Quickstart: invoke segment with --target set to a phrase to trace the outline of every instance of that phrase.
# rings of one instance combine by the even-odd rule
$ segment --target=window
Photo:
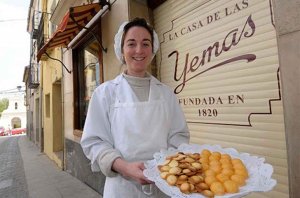
[[[75,109],[74,114],[75,118],[74,119],[75,129],[83,130],[89,103],[93,92],[98,85],[102,82],[102,65],[101,60],[102,54],[102,50],[98,43],[98,42],[94,36],[90,34],[88,34],[73,52],[74,72],[74,89]],[[98,30],[100,33],[99,28],[101,26],[96,26],[93,31],[96,35]]]
[[[48,20],[50,24],[49,27],[50,25],[49,30],[49,35],[53,35],[57,28],[57,26],[53,23],[52,23],[50,19],[51,17],[51,15],[47,15],[49,18],[49,20]],[[55,11],[57,3],[57,0],[53,0],[51,5],[50,12],[51,13],[53,13]]]
[[[45,97],[45,109],[46,117],[49,118],[50,116],[50,94],[46,94]]]
[[[19,109],[18,108],[18,104],[19,103],[15,102],[15,110]]]

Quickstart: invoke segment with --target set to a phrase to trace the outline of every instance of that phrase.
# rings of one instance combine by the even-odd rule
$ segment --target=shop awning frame
[[[41,58],[43,54],[47,55],[50,58],[47,52],[47,50],[57,47],[63,47],[68,48],[68,44],[84,29],[88,31],[92,32],[87,26],[95,16],[103,13],[104,6],[107,5],[109,10],[111,5],[106,0],[102,0],[98,3],[96,3],[72,7],[70,8],[63,18],[56,31],[42,48],[38,52],[37,56],[38,62]],[[101,44],[97,36],[93,34],[96,39],[101,47],[103,51],[106,51]]]

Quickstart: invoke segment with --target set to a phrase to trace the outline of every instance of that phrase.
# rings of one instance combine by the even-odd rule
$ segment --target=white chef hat
[[[114,38],[114,47],[115,53],[117,57],[121,63],[125,64],[124,59],[123,61],[122,48],[122,38],[124,34],[124,27],[130,22],[126,21],[121,24],[117,33]],[[159,48],[159,41],[158,36],[154,29],[153,30],[153,54],[152,58],[154,57],[156,53]]]

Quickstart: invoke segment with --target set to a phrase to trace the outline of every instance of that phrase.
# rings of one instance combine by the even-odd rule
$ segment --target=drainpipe
[[[40,152],[44,152],[44,142],[43,127],[43,90],[41,84],[40,85],[40,90],[39,105],[39,128],[40,144]]]
[[[64,69],[65,68],[61,67],[62,71],[61,88],[61,99],[62,105],[61,103],[62,107],[62,137],[63,145],[62,162],[62,169],[64,172],[65,168],[65,149],[66,151],[65,144],[65,125],[64,120],[65,122],[64,115],[64,85]],[[64,51],[63,53],[62,47],[60,51],[61,53],[61,59],[63,63],[64,61],[64,55],[63,57]]]

